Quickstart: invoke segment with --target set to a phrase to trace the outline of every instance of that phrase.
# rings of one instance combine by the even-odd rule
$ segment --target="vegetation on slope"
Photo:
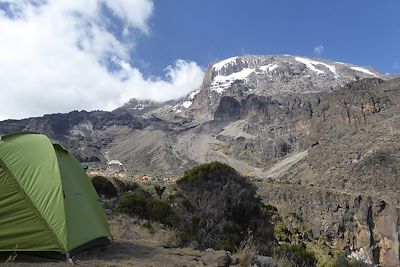
[[[155,223],[160,223],[174,230],[179,238],[178,244],[185,246],[189,245],[197,249],[204,250],[208,248],[222,249],[237,253],[242,258],[239,262],[251,262],[251,258],[256,254],[274,256],[275,262],[289,266],[316,266],[321,267],[350,266],[368,266],[362,263],[350,260],[333,248],[329,242],[320,236],[315,238],[313,233],[305,221],[299,216],[294,213],[280,213],[275,207],[263,204],[256,191],[256,187],[248,178],[241,175],[233,168],[225,164],[217,162],[202,164],[188,171],[177,181],[176,186],[165,200],[160,199],[165,188],[160,193],[154,188],[153,195],[138,185],[126,187],[130,189],[120,195],[114,211],[149,221],[149,225]]]
[[[272,227],[269,222],[266,208],[262,203],[256,192],[256,188],[247,178],[242,176],[233,168],[225,164],[217,162],[200,165],[186,172],[182,178],[177,182],[177,193],[173,200],[183,219],[180,225],[183,240],[187,242],[197,242],[200,248],[204,249],[209,247],[233,251],[250,235],[254,235],[256,243],[265,251],[269,250],[273,238]]]
[[[106,178],[102,176],[96,176],[91,179],[92,183],[96,191],[99,196],[104,196],[109,198],[116,197],[118,196],[118,192],[114,185],[113,185],[111,181]]]

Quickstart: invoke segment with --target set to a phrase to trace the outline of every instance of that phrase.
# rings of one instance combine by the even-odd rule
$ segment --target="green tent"
[[[44,135],[31,133],[16,133],[1,137],[0,142],[0,252],[8,251],[43,252],[55,252],[68,255],[83,248],[110,242],[111,237],[102,207],[99,202],[98,197],[88,177],[77,160],[64,148]]]

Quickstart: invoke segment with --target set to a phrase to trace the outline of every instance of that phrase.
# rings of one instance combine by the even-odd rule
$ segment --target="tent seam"
[[[65,218],[65,230],[66,248],[67,253],[69,249],[69,236],[68,238],[69,230],[66,209],[65,201],[63,201],[64,214]],[[57,154],[57,152],[54,146],[54,144],[52,141],[52,148],[54,152],[57,165],[58,176],[60,179],[60,185],[63,193],[64,195],[64,190],[62,174],[61,174],[59,162],[59,158]],[[64,197],[65,199],[65,196]]]
[[[53,229],[50,226],[48,222],[43,216],[34,204],[28,195],[22,187],[17,181],[17,180],[8,167],[0,157],[0,164],[3,168],[8,176],[11,177],[12,182],[19,188],[20,192],[24,195],[24,199],[25,199],[29,206],[33,207],[35,213],[42,222],[44,222],[45,226],[48,230],[50,233],[51,237],[63,251],[64,249],[63,253],[67,253],[67,248],[63,246],[61,242],[58,238],[54,233]]]

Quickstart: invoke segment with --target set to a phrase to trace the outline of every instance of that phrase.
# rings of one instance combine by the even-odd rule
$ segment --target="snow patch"
[[[171,109],[177,113],[181,113],[182,112],[181,108],[183,108],[188,109],[193,103],[195,96],[201,91],[199,90],[191,92],[188,96],[187,99],[187,100],[182,103],[177,104],[171,108]]]
[[[195,97],[200,91],[201,90],[196,90],[198,91],[191,92],[188,97],[188,100],[193,100]]]
[[[172,107],[172,111],[177,112],[175,113],[179,113],[183,111],[179,109],[181,106],[181,104],[177,104]]]
[[[187,109],[188,108],[192,105],[192,101],[186,101],[182,103],[181,106]]]
[[[356,71],[361,72],[362,72],[366,74],[371,75],[375,77],[379,77],[378,76],[367,69],[359,67],[352,67],[350,68]]]
[[[360,250],[352,251],[350,255],[348,255],[348,258],[350,258],[354,259],[358,261],[361,261],[367,264],[372,265],[372,262],[368,256],[364,251],[363,248],[358,249]]]
[[[238,57],[233,57],[226,59],[219,62],[213,65],[213,69],[217,71],[219,71],[226,65],[234,63]]]
[[[240,71],[229,75],[228,76],[218,75],[214,78],[212,83],[211,84],[211,90],[215,91],[220,94],[226,89],[230,87],[234,81],[239,80],[243,80],[249,76],[249,75],[255,71],[254,69],[246,68],[245,68]]]
[[[317,73],[318,75],[321,74],[326,74],[326,72],[316,68],[316,66],[321,65],[322,65],[329,69],[329,71],[335,75],[336,78],[338,76],[336,70],[335,66],[330,65],[319,61],[314,61],[306,58],[296,57],[295,56],[295,60],[300,62],[304,64],[310,69]]]
[[[259,67],[260,70],[265,71],[271,72],[272,71],[278,67],[278,64],[276,63],[273,63]]]
[[[150,106],[149,104],[138,104],[130,108],[127,109],[129,110],[139,110],[139,111],[144,109]]]

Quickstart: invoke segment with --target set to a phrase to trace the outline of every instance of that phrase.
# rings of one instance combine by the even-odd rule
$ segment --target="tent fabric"
[[[104,213],[99,202],[98,197],[89,179],[78,161],[66,150],[61,145],[54,143],[44,135],[31,133],[20,133],[3,136],[0,141],[0,251],[46,251],[59,252],[65,254],[94,240],[101,238],[112,239],[108,228]]]

